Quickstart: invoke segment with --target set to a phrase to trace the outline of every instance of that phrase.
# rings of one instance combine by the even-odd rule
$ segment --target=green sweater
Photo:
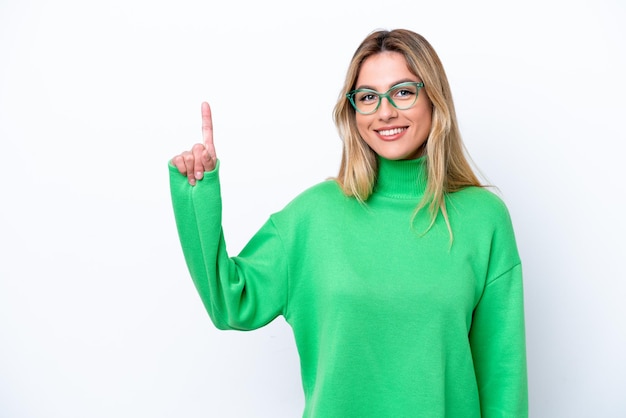
[[[335,180],[324,181],[303,192],[280,211],[272,215],[236,258],[228,255],[222,230],[219,165],[194,187],[170,164],[171,193],[178,231],[188,269],[212,322],[220,329],[252,330],[263,326],[282,314],[293,330],[300,359],[305,403],[304,417],[327,418],[424,418],[527,417],[527,391],[522,272],[509,213],[501,199],[486,189],[471,187],[449,195],[445,200],[454,237],[453,244],[441,214],[432,228],[424,234],[431,218],[425,210],[412,217],[426,186],[425,157],[410,161],[381,160],[375,193],[364,204],[344,195]]]

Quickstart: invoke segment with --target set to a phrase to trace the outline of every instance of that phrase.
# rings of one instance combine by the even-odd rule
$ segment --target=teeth
[[[382,130],[378,131],[380,135],[387,136],[395,135],[400,133],[405,129],[403,128],[393,128],[395,129],[386,130]]]

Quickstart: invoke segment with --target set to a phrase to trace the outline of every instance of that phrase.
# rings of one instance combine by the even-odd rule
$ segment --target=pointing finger
[[[213,139],[213,127],[211,110],[209,105],[207,102],[203,102],[201,106],[202,122],[202,128],[203,142],[208,152],[211,159],[216,159],[216,155],[215,150]]]

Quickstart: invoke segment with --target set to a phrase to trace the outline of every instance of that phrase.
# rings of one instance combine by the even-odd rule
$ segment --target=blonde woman
[[[338,177],[310,187],[267,221],[237,257],[227,254],[221,227],[221,202],[210,107],[206,102],[202,106],[204,142],[170,160],[172,199],[181,243],[190,274],[214,325],[221,329],[251,330],[262,327],[281,314],[292,327],[300,356],[305,405],[303,417],[379,418],[416,417],[526,417],[528,413],[522,272],[509,212],[501,199],[481,185],[468,162],[458,129],[452,97],[443,66],[431,45],[421,35],[405,29],[370,33],[356,50],[333,115],[344,145]]]

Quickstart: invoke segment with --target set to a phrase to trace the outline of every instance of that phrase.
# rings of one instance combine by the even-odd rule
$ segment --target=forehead
[[[381,90],[385,90],[399,82],[406,81],[418,81],[416,76],[411,72],[403,55],[399,52],[385,51],[373,55],[367,58],[362,64],[357,77],[356,86],[358,88],[366,87]]]

